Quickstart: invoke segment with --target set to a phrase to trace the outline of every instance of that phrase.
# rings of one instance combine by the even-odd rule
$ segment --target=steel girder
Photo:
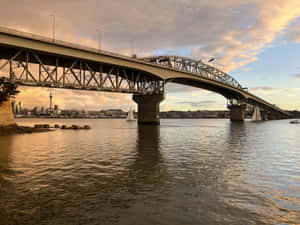
[[[208,65],[204,63],[199,60],[199,61],[183,57],[175,56],[171,56],[165,55],[167,56],[158,56],[142,58],[141,59],[145,60],[145,61],[157,64],[166,66],[173,69],[194,74],[195,76],[208,78],[216,80],[238,88],[242,89],[242,86],[232,77],[228,74],[212,66]]]
[[[19,50],[10,54],[10,57],[0,58],[0,73],[9,75],[8,79],[21,85],[28,86],[34,86],[56,88],[78,89],[83,90],[103,91],[140,94],[148,95],[151,94],[162,94],[164,91],[164,81],[158,78],[152,76],[141,71],[135,71],[127,68],[114,65],[103,64],[98,62],[94,62],[77,59],[66,58],[61,56],[46,55],[42,53],[32,52],[23,50]]]

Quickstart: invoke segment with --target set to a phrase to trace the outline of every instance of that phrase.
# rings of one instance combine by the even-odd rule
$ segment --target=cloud
[[[279,90],[277,88],[266,86],[258,86],[260,87],[255,87],[249,89],[252,91],[270,91]]]
[[[199,59],[215,58],[216,66],[228,71],[244,66],[258,59],[260,54],[275,40],[286,32],[292,32],[290,25],[300,14],[300,1],[294,0],[247,0],[228,0],[224,1],[214,0],[154,0],[150,2],[145,0],[87,0],[83,1],[77,0],[56,0],[48,1],[32,0],[28,1],[16,0],[2,0],[0,11],[0,25],[51,37],[52,33],[52,19],[49,15],[56,14],[56,37],[60,39],[97,48],[98,38],[97,28],[102,30],[102,40],[101,45],[104,49],[125,54],[131,54],[131,40],[134,40],[134,51],[139,56],[149,55],[154,53],[158,50],[168,49],[172,52]],[[76,102],[67,97],[71,91],[68,90],[56,93],[61,104],[73,104],[88,105],[92,108],[102,102],[108,106],[114,104],[124,107],[123,103],[131,104],[124,95],[102,94],[95,95],[85,92],[77,92],[71,97],[78,100]],[[171,92],[183,92],[190,91],[194,93],[201,90],[183,86],[176,88],[166,88]],[[40,88],[30,94],[20,94],[20,98],[27,102],[32,102],[31,97],[39,95]],[[294,36],[291,40],[298,41],[298,29],[294,28]],[[45,96],[39,98],[46,103]]]
[[[250,92],[252,92],[256,94],[268,96],[272,96],[276,95],[281,98],[284,97],[300,97],[300,88],[277,88],[266,86],[260,86],[262,87],[258,87],[250,88]]]
[[[296,43],[300,43],[300,22],[298,21],[295,23],[288,29],[286,37],[288,41]]]
[[[234,26],[223,33],[217,40],[202,46],[193,48],[192,53],[193,57],[209,57],[214,56],[219,63],[223,65],[224,69],[228,71],[244,66],[258,59],[258,55],[284,32],[289,27],[290,23],[300,15],[300,1],[293,1],[267,0],[265,1],[247,1],[256,9],[245,14],[248,18],[244,25],[240,27]]]
[[[284,89],[283,91],[286,96],[291,97],[296,97],[300,98],[300,88],[287,88],[289,89]]]
[[[295,79],[300,79],[300,73],[298,74],[293,74],[291,77]]]
[[[249,88],[249,91],[254,94],[260,96],[262,95],[267,96],[272,96],[276,94],[277,94],[282,91],[281,89],[273,87],[267,86],[257,86],[259,87],[255,87]]]
[[[96,92],[73,90],[56,89],[40,88],[20,87],[20,93],[16,96],[16,101],[20,101],[24,103],[24,107],[31,108],[35,106],[44,107],[49,107],[49,98],[50,92],[52,92],[53,98],[53,103],[57,105],[63,109],[81,109],[96,110],[112,108],[116,108],[116,106],[125,110],[127,110],[131,106],[135,107],[136,105],[132,100],[130,95],[126,94],[114,93]]]
[[[98,28],[102,30],[102,41],[104,47],[121,51],[128,51],[131,47],[130,40],[134,40],[135,49],[137,53],[153,52],[157,49],[169,49],[174,50],[188,47],[192,47],[192,56],[197,57],[216,56],[219,62],[229,68],[242,66],[256,59],[256,55],[260,52],[265,45],[273,41],[289,24],[295,18],[300,14],[299,1],[264,0],[266,1],[250,0],[246,3],[242,0],[231,0],[227,1],[207,0],[167,0],[163,1],[155,0],[151,4],[145,0],[132,0],[128,1],[120,0],[113,1],[103,0],[92,0],[80,1],[62,0],[45,1],[33,0],[25,2],[18,0],[6,1],[2,2],[0,18],[2,25],[50,36],[52,32],[52,19],[49,15],[56,14],[57,34],[58,38],[83,43],[97,47]]]
[[[203,89],[198,88],[185,85],[178,84],[174,83],[167,83],[166,88],[166,92],[169,93],[185,93],[190,92],[198,94],[201,93],[209,93],[209,92]]]
[[[211,100],[207,100],[205,101],[196,101],[198,102],[190,101],[185,101],[177,102],[177,104],[182,105],[188,105],[192,107],[203,107],[212,106],[216,104],[218,102]]]

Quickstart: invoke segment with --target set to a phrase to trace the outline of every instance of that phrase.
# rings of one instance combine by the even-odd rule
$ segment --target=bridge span
[[[138,123],[159,123],[159,104],[164,98],[164,87],[167,82],[173,82],[209,90],[221,94],[230,101],[231,121],[239,121],[244,120],[244,113],[246,104],[257,106],[262,110],[264,117],[279,119],[289,117],[286,112],[272,104],[250,93],[235,79],[228,74],[212,66],[199,61],[177,56],[161,56],[142,58],[135,58],[65,42],[5,28],[0,28],[0,73],[12,82],[16,82],[20,85],[43,87],[116,92],[133,93],[133,99],[138,105]]]

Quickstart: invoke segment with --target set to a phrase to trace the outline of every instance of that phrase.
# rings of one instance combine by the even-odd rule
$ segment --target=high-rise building
[[[16,114],[16,102],[14,101],[12,101],[11,106],[12,104],[12,108],[13,114]]]
[[[54,111],[52,109],[52,101],[53,95],[52,97],[52,92],[50,92],[50,97],[49,95],[50,101],[50,112]]]
[[[21,113],[22,113],[23,109],[22,111],[22,104],[19,100],[18,105],[18,112]]]

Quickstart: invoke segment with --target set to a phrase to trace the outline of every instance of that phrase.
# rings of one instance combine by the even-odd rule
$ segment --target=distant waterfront
[[[16,118],[59,118],[70,119],[74,118],[81,119],[122,119],[126,118],[128,113],[120,109],[111,109],[109,110],[94,111],[74,110],[63,110],[58,113],[42,113],[42,114],[38,112],[25,110],[24,113],[20,113],[15,115]],[[170,111],[160,112],[160,117],[166,119],[170,118],[171,119],[182,118],[193,119],[202,118],[206,119],[213,118],[230,118],[230,111],[209,111],[205,110],[201,111],[199,110],[197,111]],[[136,118],[138,113],[134,112]]]
[[[63,110],[56,113],[52,112],[41,113],[37,111],[33,110],[25,110],[21,113],[15,114],[15,118],[49,118],[49,119],[53,118],[74,119],[125,119],[128,113],[120,109],[112,109],[108,110],[95,111],[75,110]],[[160,112],[160,118],[165,119],[179,119],[177,118],[186,119],[230,119],[230,112],[227,110],[198,110],[196,111],[166,111]],[[293,118],[300,118],[300,111],[289,111]],[[249,110],[246,114],[246,118],[251,118],[253,113]],[[137,113],[135,111],[134,115],[137,117]]]

